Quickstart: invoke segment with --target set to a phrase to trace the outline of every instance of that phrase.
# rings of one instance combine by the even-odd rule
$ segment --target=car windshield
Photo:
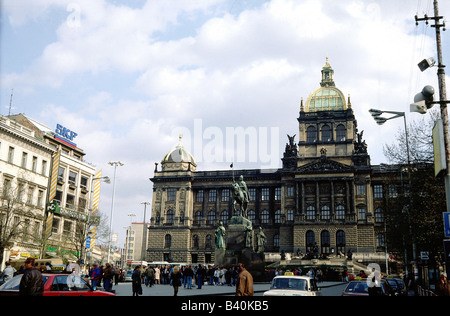
[[[1,286],[0,285],[0,290],[19,290],[19,287],[21,279],[23,275],[24,274],[19,274],[8,281]],[[49,277],[47,276],[43,276],[43,280],[44,284],[46,283]]]
[[[354,293],[367,293],[368,295],[368,286],[366,282],[352,282],[350,283],[349,283],[345,291],[345,292]]]
[[[307,282],[305,279],[289,278],[275,278],[272,282],[271,288],[269,289],[284,290],[299,290],[303,291],[307,290]]]

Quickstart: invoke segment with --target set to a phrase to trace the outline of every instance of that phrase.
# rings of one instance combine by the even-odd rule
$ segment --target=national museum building
[[[266,255],[281,253],[308,254],[316,244],[321,254],[358,253],[372,254],[385,251],[383,200],[383,170],[378,166],[371,166],[366,144],[357,128],[357,123],[350,101],[334,84],[334,72],[328,61],[323,67],[320,87],[312,93],[305,102],[301,101],[299,116],[298,142],[290,135],[282,159],[282,168],[274,170],[233,170],[236,180],[242,175],[249,191],[248,217],[253,223],[254,231],[262,227],[267,238]],[[147,261],[160,261],[198,263],[214,263],[215,230],[221,220],[226,228],[233,214],[233,198],[231,190],[233,171],[198,171],[194,157],[180,145],[164,156],[159,170],[155,168],[154,177],[150,179],[153,183],[153,199],[151,224],[149,228],[147,256]]]

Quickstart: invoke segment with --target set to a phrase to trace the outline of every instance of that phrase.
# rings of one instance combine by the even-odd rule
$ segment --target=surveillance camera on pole
[[[431,86],[428,85],[423,88],[422,92],[418,93],[414,98],[414,102],[410,106],[410,112],[417,112],[422,114],[426,113],[428,109],[432,108],[434,104],[433,104],[435,89]]]

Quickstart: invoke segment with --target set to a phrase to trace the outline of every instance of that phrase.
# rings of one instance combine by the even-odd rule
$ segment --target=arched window
[[[309,126],[307,129],[307,143],[312,143],[316,141],[317,137],[316,128],[313,126]]]
[[[171,244],[172,238],[170,234],[166,234],[165,237],[165,241],[164,248],[170,248],[171,246]]]
[[[205,249],[210,249],[214,248],[212,246],[212,236],[208,234],[206,237],[205,244]]]
[[[261,224],[269,224],[269,219],[270,215],[268,210],[264,210],[261,212],[260,221],[261,219]]]
[[[198,249],[199,247],[199,239],[198,235],[193,235],[192,242],[192,246],[194,249]]]
[[[315,244],[315,235],[313,231],[307,231],[306,234],[306,248],[308,253],[308,250],[311,251]]]
[[[277,224],[281,224],[281,210],[277,209],[279,210],[276,210],[275,215],[274,222]]]
[[[174,211],[170,209],[170,210],[167,211],[166,216],[166,224],[169,225],[173,225],[174,223]]]
[[[330,252],[330,233],[327,231],[325,230],[321,232],[321,253],[324,254],[329,254]]]
[[[336,252],[339,253],[345,254],[345,249],[346,243],[345,232],[341,230],[338,230],[336,233]]]
[[[321,208],[321,212],[320,217],[321,215],[321,220],[330,220],[330,208],[326,205]]]
[[[338,205],[336,208],[336,220],[345,220],[345,209],[342,205]]]
[[[346,139],[346,129],[344,125],[340,124],[336,127],[336,140],[339,141],[345,141]]]
[[[226,210],[222,211],[220,215],[220,219],[223,223],[225,225],[229,224],[228,223],[228,212],[229,211]]]
[[[307,209],[306,214],[306,220],[315,220],[315,208],[313,206],[309,206]]]
[[[324,125],[321,130],[321,140],[324,142],[331,141],[332,137],[331,136],[331,129],[328,125]]]
[[[215,224],[216,216],[216,212],[214,211],[210,211],[209,213],[208,211],[207,220],[207,225],[213,225]]]

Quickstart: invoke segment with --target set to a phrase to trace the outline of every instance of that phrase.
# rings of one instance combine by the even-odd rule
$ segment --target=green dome
[[[331,111],[336,110],[346,110],[347,106],[345,98],[342,92],[338,89],[334,87],[320,87],[311,94],[308,98],[305,109],[306,112]]]

